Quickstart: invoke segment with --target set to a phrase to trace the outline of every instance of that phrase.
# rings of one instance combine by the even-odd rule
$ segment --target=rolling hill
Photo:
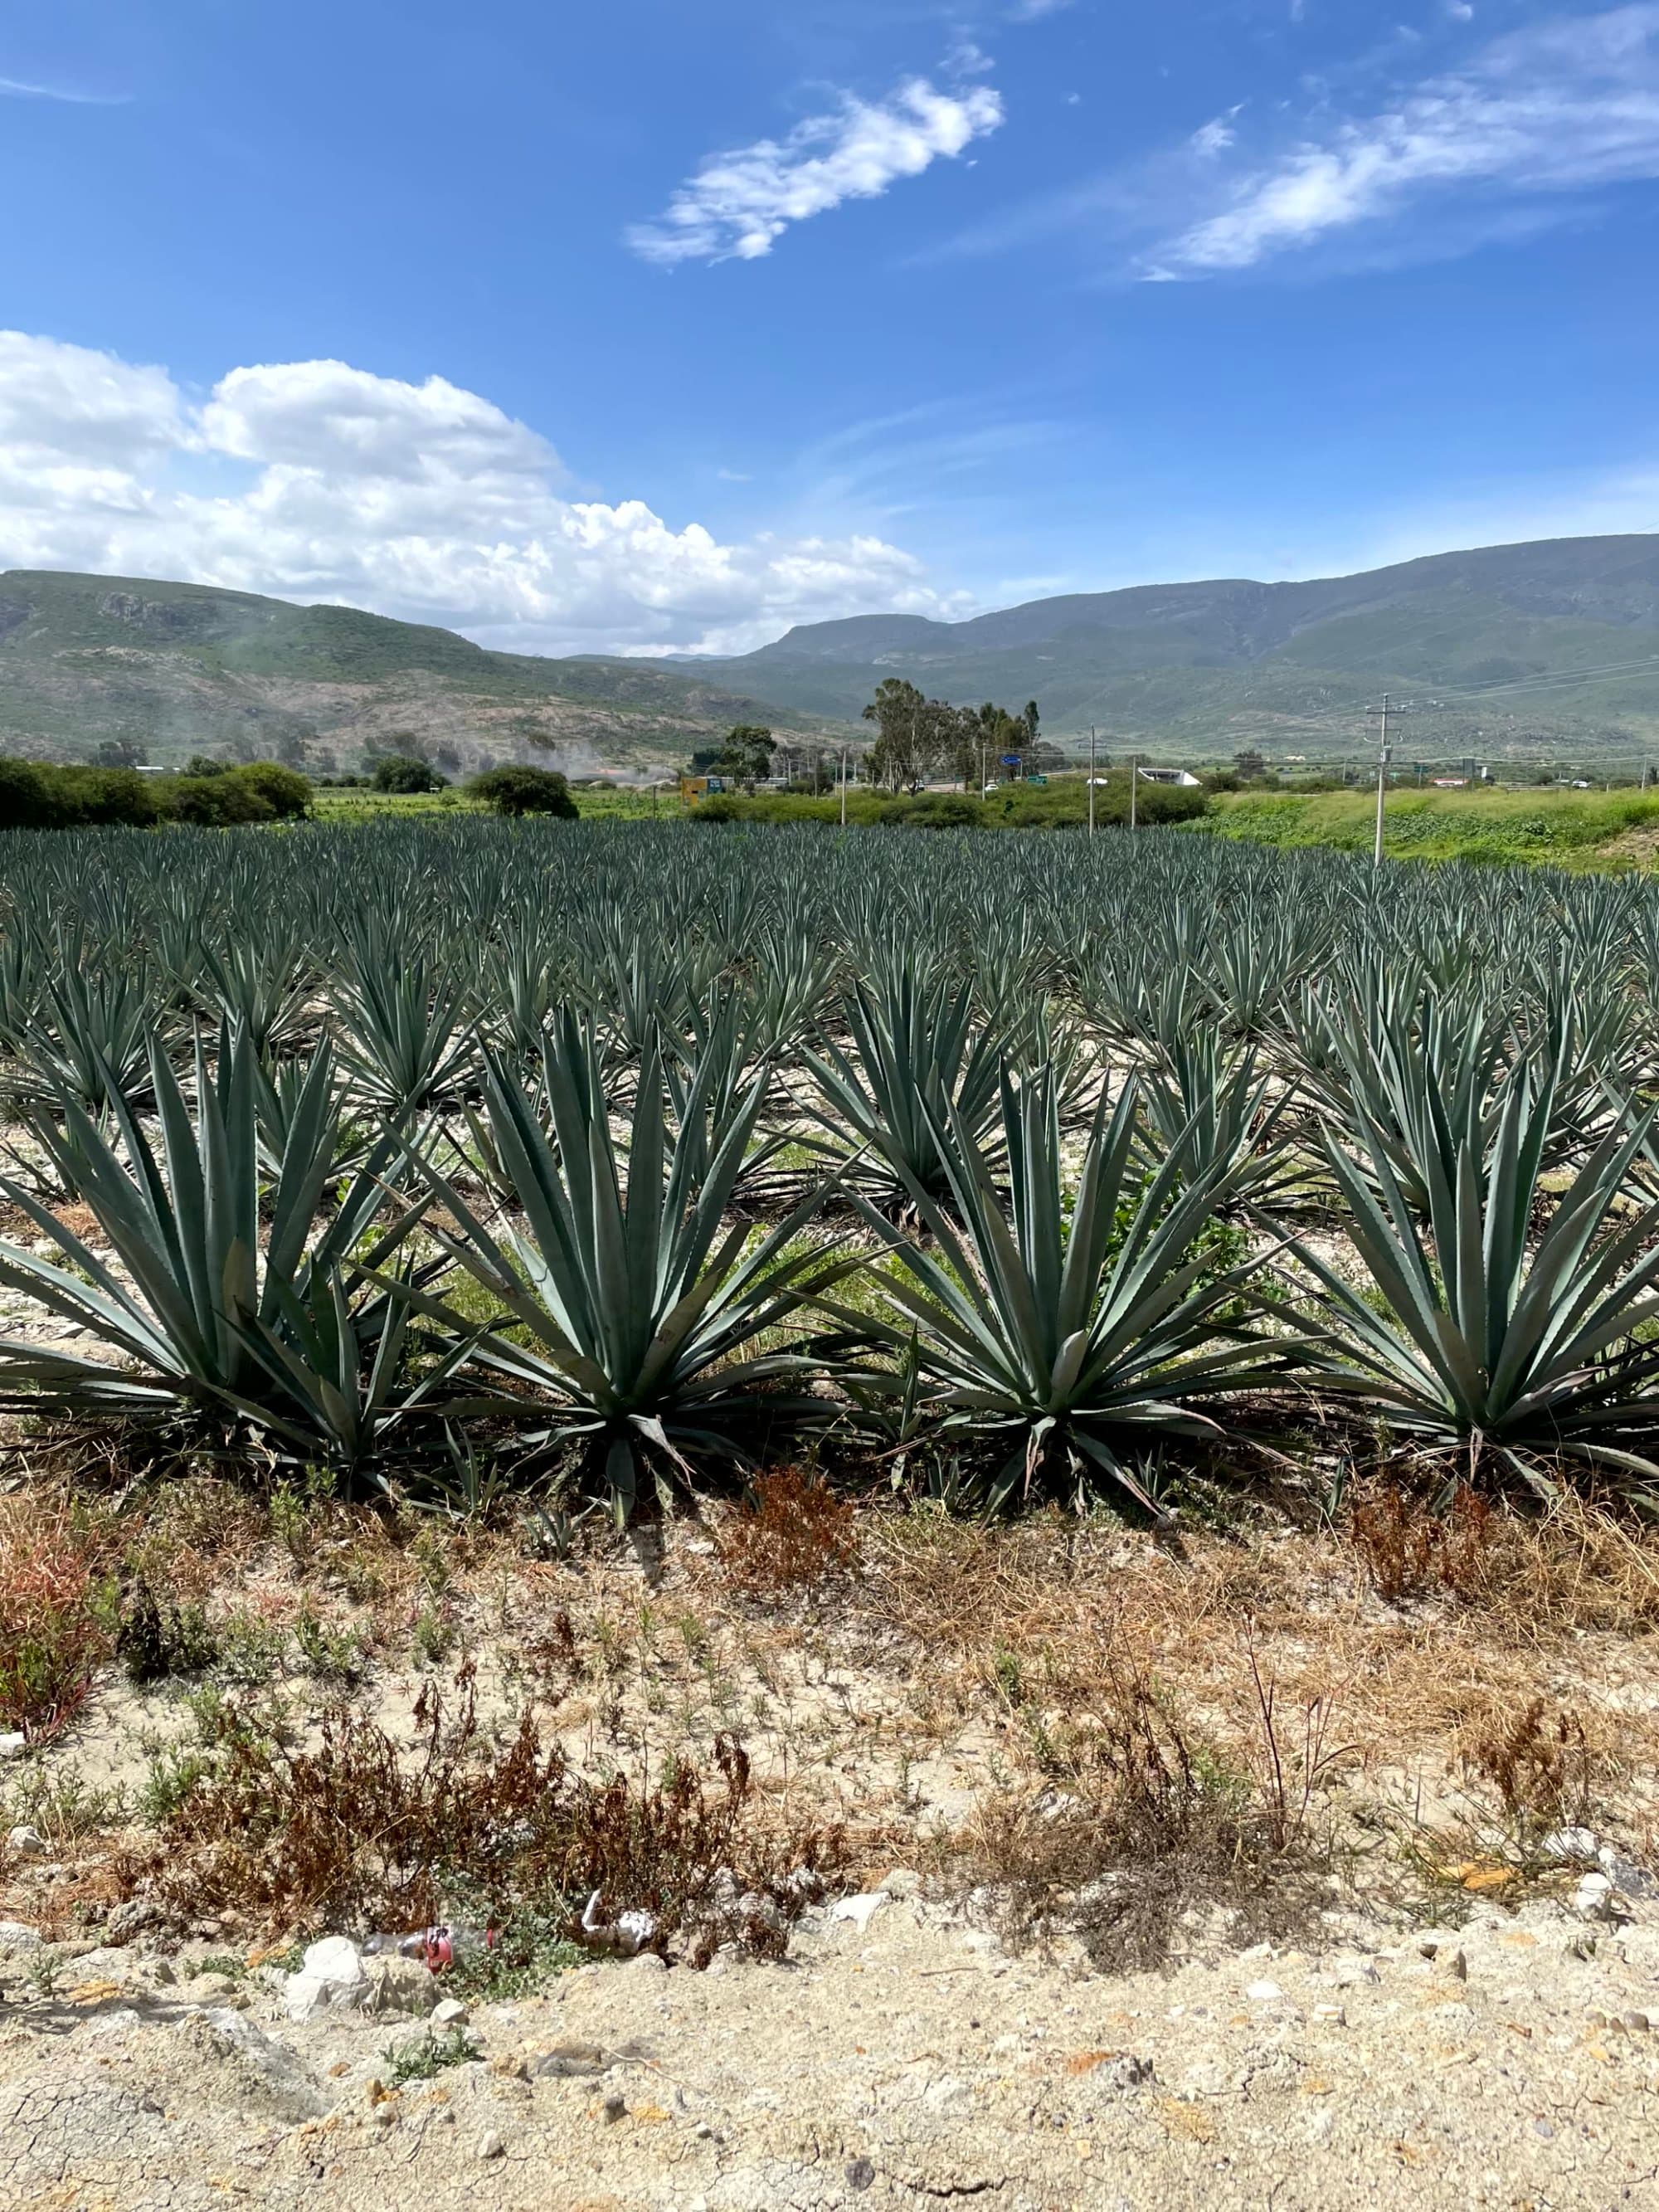
[[[379,750],[417,750],[456,774],[498,759],[541,760],[574,770],[675,763],[737,720],[763,720],[781,733],[832,736],[858,718],[881,679],[896,674],[956,702],[1039,701],[1048,734],[1077,738],[1097,724],[1109,751],[1137,747],[1155,757],[1215,762],[1249,744],[1276,758],[1360,759],[1375,742],[1370,708],[1385,690],[1402,706],[1398,757],[1630,765],[1659,756],[1659,534],[1553,540],[1436,556],[1354,576],[1283,584],[1223,579],[1047,599],[955,623],[880,615],[803,626],[747,656],[729,659],[548,659],[488,651],[444,629],[194,585],[48,572],[0,573],[0,752],[83,759],[112,739],[167,764],[195,751],[287,758],[319,774],[356,768]]]
[[[1273,754],[1360,752],[1367,743],[1366,710],[1386,689],[1406,704],[1399,750],[1440,758],[1469,750],[1496,760],[1564,751],[1607,758],[1659,749],[1659,535],[1545,541],[1435,556],[1359,575],[1290,584],[1224,579],[1048,599],[951,624],[912,617],[868,617],[806,626],[741,659],[699,665],[704,676],[806,714],[855,716],[884,676],[903,675],[933,695],[963,701],[1038,699],[1050,735],[1079,737],[1097,723],[1111,744],[1219,759],[1248,743]]]
[[[501,760],[530,760],[580,773],[605,764],[641,767],[674,762],[736,720],[812,725],[697,672],[641,661],[559,660],[489,652],[441,628],[410,624],[336,605],[299,606],[280,599],[181,583],[54,572],[0,572],[0,753],[65,760],[92,758],[106,743],[125,744],[156,764],[174,764],[193,752],[282,758],[318,774],[352,770],[378,750],[416,751],[457,775]]]

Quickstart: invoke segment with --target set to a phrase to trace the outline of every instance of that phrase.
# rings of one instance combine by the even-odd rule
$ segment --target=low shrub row
[[[975,828],[1082,828],[1088,820],[1088,785],[1083,778],[1071,776],[1046,784],[1019,783],[1000,787],[982,800],[966,792],[927,791],[915,794],[891,794],[863,788],[849,791],[846,799],[848,825],[951,829]],[[838,791],[821,797],[791,793],[719,793],[700,802],[692,811],[698,821],[839,823],[842,800]],[[1136,818],[1148,826],[1194,819],[1209,811],[1209,794],[1203,789],[1141,782],[1136,795]],[[1103,778],[1096,787],[1095,821],[1102,827],[1125,826],[1129,818],[1129,786],[1127,773]]]
[[[171,821],[207,827],[257,823],[301,817],[308,811],[312,788],[303,775],[275,763],[258,762],[207,775],[150,775],[134,769],[55,765],[0,758],[0,829],[69,829],[99,826],[148,827]]]

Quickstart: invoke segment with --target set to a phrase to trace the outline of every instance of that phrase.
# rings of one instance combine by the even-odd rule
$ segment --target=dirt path
[[[190,2212],[237,2204],[331,2212],[478,2206],[485,2212],[799,2212],[981,2202],[1016,2212],[1217,2206],[1331,2212],[1347,2207],[1659,2207],[1659,2036],[1638,2023],[1648,2003],[1659,2021],[1659,1921],[1587,1934],[1556,1905],[1486,1916],[1437,1938],[1346,1923],[1325,1953],[1248,1951],[1157,1976],[1107,1978],[1073,1961],[1010,1958],[991,1935],[912,1896],[882,1893],[809,1914],[783,1966],[722,1962],[705,1974],[644,1960],[568,1972],[544,1998],[480,2008],[472,2021],[482,2058],[388,2094],[386,2049],[422,2032],[411,2022],[330,2014],[295,2026],[272,1987],[174,1982],[135,1947],[67,1960],[50,1997],[26,1952],[11,1954],[0,2026],[0,2204],[70,2212]]]

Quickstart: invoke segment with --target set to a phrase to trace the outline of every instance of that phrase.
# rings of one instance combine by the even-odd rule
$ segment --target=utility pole
[[[1091,725],[1091,736],[1088,802],[1088,835],[1092,839],[1096,834],[1096,775],[1097,735],[1095,726]]]
[[[1384,693],[1381,708],[1381,737],[1378,767],[1373,860],[1373,868],[1380,867],[1383,855],[1385,798],[1388,769],[1390,750],[1389,741],[1389,695]]]
[[[843,743],[841,755],[840,827],[844,829],[847,823],[848,747]]]
[[[1132,832],[1138,828],[1138,796],[1139,757],[1137,753],[1130,756],[1129,774],[1129,827]]]

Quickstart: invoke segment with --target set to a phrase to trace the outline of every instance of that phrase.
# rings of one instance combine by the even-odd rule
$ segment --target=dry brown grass
[[[720,1559],[731,1583],[753,1598],[775,1597],[816,1584],[830,1574],[850,1565],[858,1554],[857,1516],[852,1502],[836,1496],[811,1470],[789,1465],[757,1476],[739,1509],[726,1520],[720,1544]]]
[[[81,1709],[98,1670],[113,1649],[114,1607],[104,1580],[104,1533],[61,1502],[23,1496],[0,1501],[0,1727],[23,1731],[32,1742],[46,1742],[63,1730]]]
[[[1315,1794],[1340,1753],[1326,1741],[1328,1707],[1316,1702],[1287,1734],[1271,1685],[1257,1680],[1260,1735],[1249,1764],[1235,1764],[1204,1735],[1161,1683],[1117,1651],[1103,1651],[1092,1668],[1092,1693],[1043,1735],[1044,1784],[1000,1792],[981,1807],[959,1843],[963,1881],[992,1890],[1006,1934],[1018,1942],[1042,1942],[1062,1931],[1079,1940],[1095,1965],[1114,1972],[1160,1966],[1182,1939],[1223,1914],[1233,1942],[1301,1929],[1328,1899],[1329,1844],[1312,1820]]]
[[[1243,1534],[1196,1530],[1175,1540],[1051,1514],[990,1526],[893,1505],[854,1508],[798,1468],[781,1468],[715,1523],[668,1524],[659,1540],[596,1539],[572,1559],[527,1556],[525,1533],[293,1496],[278,1502],[214,1474],[141,1483],[82,1519],[96,1572],[166,1570],[165,1588],[221,1624],[233,1612],[289,1632],[288,1656],[270,1689],[292,1711],[295,1753],[316,1759],[328,1724],[338,1760],[378,1746],[355,1729],[378,1729],[410,1769],[410,1707],[434,1662],[414,1650],[422,1621],[453,1630],[450,1657],[475,1659],[490,1759],[506,1759],[522,1714],[567,1776],[627,1775],[635,1811],[642,1778],[716,1775],[719,1740],[742,1739],[755,1763],[746,1817],[865,1833],[868,1863],[1025,1870],[1018,1911],[1035,1927],[1068,1883],[1104,1881],[1100,1955],[1150,1956],[1174,1924],[1115,1927],[1110,1876],[1139,1858],[1171,1868],[1170,1895],[1233,1899],[1275,1877],[1298,1911],[1333,1825],[1365,1823],[1380,1863],[1407,1831],[1437,1864],[1485,1856],[1459,1838],[1559,1824],[1554,1808],[1588,1804],[1638,1852],[1659,1753],[1650,1650],[1659,1617],[1659,1545],[1635,1526],[1573,1498],[1534,1519],[1462,1498],[1439,1521],[1404,1493],[1368,1492],[1338,1530],[1258,1514]],[[347,1733],[340,1680],[297,1665],[291,1634],[302,1614],[362,1644]],[[64,1491],[45,1486],[4,1512],[70,1513]],[[298,1786],[250,1768],[249,1797]]]
[[[1659,1545],[1593,1506],[1569,1499],[1541,1519],[1498,1512],[1427,1547],[1427,1565],[1440,1565],[1437,1588],[1407,1602],[1386,1603],[1374,1587],[1374,1555],[1335,1534],[1289,1531],[1243,1543],[1198,1534],[1177,1547],[1047,1518],[983,1529],[923,1513],[877,1516],[866,1535],[862,1597],[924,1650],[963,1711],[1017,1665],[1030,1700],[1045,1713],[1087,1709],[1101,1682],[1103,1652],[1148,1671],[1223,1744],[1244,1759],[1260,1723],[1250,1653],[1286,1701],[1334,1701],[1343,1740],[1353,1747],[1357,1775],[1486,1773],[1469,1749],[1540,1697],[1577,1710],[1587,1757],[1607,1786],[1644,1784],[1659,1750],[1659,1729],[1644,1690],[1651,1677],[1650,1639],[1659,1615]]]
[[[564,1914],[572,1936],[589,1893],[600,1892],[603,1911],[649,1911],[660,1944],[704,1912],[722,1869],[771,1908],[744,1930],[751,1944],[781,1950],[788,1920],[810,1893],[790,1876],[838,1864],[842,1848],[835,1834],[783,1820],[754,1790],[749,1757],[738,1743],[721,1736],[706,1771],[678,1760],[653,1783],[579,1775],[526,1713],[505,1745],[495,1745],[479,1722],[472,1671],[464,1666],[449,1696],[429,1685],[416,1705],[410,1741],[344,1705],[326,1714],[316,1744],[292,1747],[229,1716],[211,1763],[163,1820],[155,1846],[129,1862],[129,1883],[193,1914],[204,1909],[281,1929],[353,1922],[402,1930],[453,1917],[459,1888],[492,1922],[526,1909]]]

